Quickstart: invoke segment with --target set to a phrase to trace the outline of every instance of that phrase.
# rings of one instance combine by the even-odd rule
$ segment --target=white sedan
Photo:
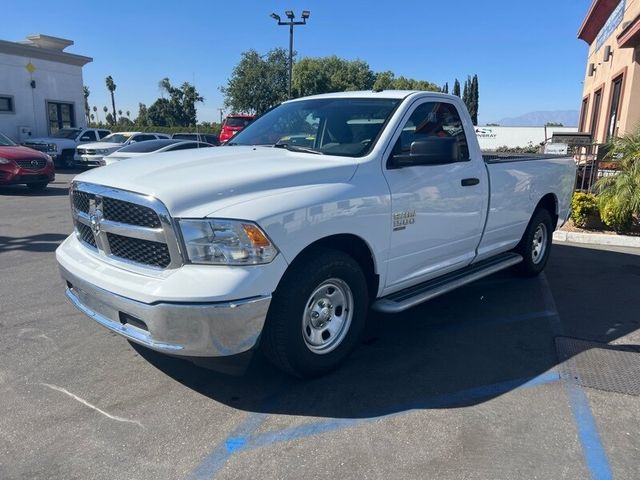
[[[155,153],[159,153],[189,149],[214,147],[214,145],[202,142],[181,140],[177,139],[160,139],[156,140],[150,140],[145,142],[132,144],[124,147],[102,159],[103,165],[108,165],[125,159],[141,157]]]
[[[147,141],[159,139],[169,139],[168,135],[156,133],[130,132],[113,133],[105,137],[99,142],[83,144],[76,149],[76,154],[74,158],[74,164],[78,166],[87,167],[104,165],[103,158],[125,146]]]

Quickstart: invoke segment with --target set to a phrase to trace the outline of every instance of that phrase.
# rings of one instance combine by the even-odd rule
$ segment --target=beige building
[[[578,131],[591,133],[593,143],[600,144],[605,143],[612,137],[633,131],[640,127],[640,0],[594,0],[578,32],[578,37],[589,44],[589,50]]]

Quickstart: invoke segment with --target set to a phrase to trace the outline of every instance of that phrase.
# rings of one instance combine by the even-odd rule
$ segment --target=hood
[[[30,159],[37,158],[48,158],[45,154],[36,150],[27,147],[21,146],[0,146],[0,157],[12,160]]]
[[[25,141],[28,145],[29,143],[40,144],[52,144],[71,143],[75,145],[75,141],[71,139],[62,138],[44,137],[39,137],[37,138],[31,138]]]
[[[84,143],[79,145],[78,148],[87,149],[108,149],[112,150],[122,148],[124,145],[124,143],[100,142],[94,142],[92,143]]]
[[[146,155],[140,158],[119,162],[80,174],[75,180],[122,189],[154,196],[165,204],[172,216],[197,218],[208,216],[216,211],[238,203],[261,198],[288,189],[295,189],[330,183],[346,182],[353,176],[358,164],[357,159],[352,158],[294,152],[270,147],[253,147],[235,146],[231,147],[215,147]],[[250,219],[250,210],[245,218]]]

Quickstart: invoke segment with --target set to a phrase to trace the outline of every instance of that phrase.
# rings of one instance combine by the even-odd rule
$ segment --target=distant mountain
[[[560,123],[567,127],[574,127],[578,125],[579,112],[576,110],[563,110],[561,111],[540,111],[530,112],[517,117],[504,118],[498,121],[488,123],[496,123],[501,126],[543,126],[547,123]]]

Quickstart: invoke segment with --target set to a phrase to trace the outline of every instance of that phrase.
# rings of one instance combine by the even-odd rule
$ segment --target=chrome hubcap
[[[307,301],[302,320],[302,331],[305,344],[311,351],[317,354],[325,354],[330,352],[341,344],[349,330],[353,313],[353,295],[348,285],[340,279],[333,278],[324,281],[316,288]]]
[[[538,264],[544,257],[547,246],[547,237],[548,233],[547,230],[546,225],[541,223],[538,226],[533,236],[532,249],[531,254],[533,263]]]

